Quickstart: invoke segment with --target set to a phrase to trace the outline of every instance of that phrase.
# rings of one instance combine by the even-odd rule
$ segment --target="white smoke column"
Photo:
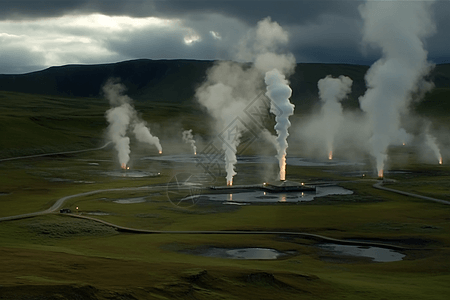
[[[109,126],[107,130],[107,138],[112,141],[117,152],[120,165],[124,169],[126,169],[129,160],[130,148],[129,144],[131,140],[126,136],[129,124],[136,114],[133,108],[130,104],[133,101],[129,97],[123,94],[126,88],[122,85],[117,83],[115,79],[109,79],[103,87],[103,91],[112,108],[106,112],[106,118],[109,123]]]
[[[250,30],[240,42],[236,60],[247,63],[253,61],[253,65],[224,62],[219,62],[207,72],[207,80],[196,90],[196,96],[200,104],[202,104],[214,118],[216,131],[221,136],[222,148],[225,152],[225,162],[227,173],[227,184],[231,186],[233,177],[236,173],[233,168],[237,161],[236,156],[236,150],[246,126],[239,126],[239,122],[251,123],[245,110],[263,89],[263,77],[266,72],[276,68],[284,74],[292,74],[295,67],[295,57],[290,53],[283,52],[289,41],[287,32],[277,23],[273,21],[268,17],[258,22],[256,28]]]
[[[343,110],[340,101],[346,97],[351,91],[352,81],[349,77],[341,76],[338,78],[334,78],[329,75],[318,81],[319,96],[323,103],[322,110],[322,115],[323,121],[326,125],[324,132],[322,133],[325,137],[325,141],[327,145],[328,157],[331,160],[333,156],[333,142],[339,128],[343,121]]]
[[[186,130],[182,132],[182,138],[185,143],[190,144],[195,156],[197,153],[196,149],[195,141],[192,134],[192,129],[188,130]]]
[[[428,147],[433,151],[433,153],[440,164],[442,164],[442,158],[440,150],[435,137],[428,133],[426,133],[425,138],[425,142]]]
[[[219,62],[207,71],[207,79],[196,91],[196,97],[198,101],[208,112],[214,119],[214,125],[213,129],[220,139],[222,144],[221,147],[224,150],[227,185],[232,185],[233,181],[233,177],[236,173],[234,168],[237,161],[236,152],[242,133],[246,127],[241,125],[239,120],[247,120],[248,116],[244,112],[249,103],[257,96],[262,86],[262,75],[253,68],[247,68],[239,64],[231,62]]]
[[[115,148],[118,153],[118,158],[122,168],[125,169],[127,165],[130,158],[129,155],[130,154],[129,139],[126,135],[127,129],[130,123],[130,121],[133,115],[133,108],[127,103],[125,103],[120,106],[109,109],[106,113],[107,120],[110,124],[107,130],[107,135],[110,140],[114,143]]]
[[[361,107],[367,114],[372,132],[372,136],[369,142],[372,154],[376,159],[378,175],[382,176],[384,166],[387,156],[387,149],[397,135],[400,127],[400,113],[405,111],[411,99],[412,93],[416,92],[424,76],[430,71],[431,67],[427,60],[427,53],[424,49],[423,40],[436,30],[431,18],[430,7],[433,1],[369,1],[359,7],[360,13],[364,21],[363,36],[363,42],[381,48],[383,54],[381,59],[374,63],[368,71],[365,78],[368,89],[360,99]]]
[[[161,155],[162,152],[162,147],[161,145],[158,137],[152,135],[146,125],[144,121],[141,121],[134,126],[133,132],[138,141],[149,144],[150,145],[154,145],[158,150]]]
[[[289,101],[292,92],[285,77],[293,73],[296,65],[295,58],[292,53],[286,51],[289,41],[289,34],[277,22],[273,22],[270,17],[268,17],[258,22],[255,32],[250,32],[249,36],[240,43],[246,46],[241,48],[240,54],[245,54],[247,58],[253,61],[256,69],[265,74],[265,82],[267,86],[267,90],[266,94],[271,100],[271,112],[276,115],[276,123],[275,128],[277,132],[277,157],[279,161],[280,173],[280,180],[285,180],[286,164],[285,162],[287,145],[288,129],[290,125],[288,117],[293,114],[294,107]]]
[[[235,166],[237,162],[236,151],[237,153],[237,147],[240,142],[241,132],[240,130],[236,130],[230,134],[225,134],[224,139],[225,141],[222,145],[222,149],[224,150],[225,160],[225,169],[227,174],[226,177],[227,185],[232,187],[233,183],[233,177],[237,174],[235,170]]]
[[[249,31],[239,43],[240,48],[237,54],[238,59],[246,62],[253,61],[255,68],[264,74],[267,72],[276,68],[282,73],[286,75],[292,74],[296,65],[296,61],[294,55],[286,50],[289,43],[289,33],[281,27],[277,22],[272,21],[270,17],[266,17],[258,22],[256,28]]]
[[[276,123],[274,127],[277,133],[277,157],[279,161],[280,172],[279,179],[281,180],[285,180],[286,168],[286,150],[288,146],[287,140],[288,134],[288,128],[292,125],[289,121],[289,116],[293,115],[294,111],[294,105],[289,101],[292,91],[284,75],[280,73],[277,69],[274,69],[266,73],[265,78],[265,82],[267,86],[267,90],[266,95],[271,99],[271,112],[276,115],[275,119]]]
[[[118,157],[121,168],[126,169],[130,158],[130,139],[126,136],[130,124],[135,124],[133,130],[134,133],[138,141],[148,143],[156,146],[161,154],[162,149],[158,138],[151,135],[149,129],[145,126],[145,122],[139,119],[135,110],[132,104],[132,99],[126,95],[123,94],[126,89],[123,84],[118,83],[118,79],[109,79],[103,87],[103,92],[112,107],[106,113],[106,118],[110,125],[107,130],[107,136],[114,144],[114,146],[118,153]]]

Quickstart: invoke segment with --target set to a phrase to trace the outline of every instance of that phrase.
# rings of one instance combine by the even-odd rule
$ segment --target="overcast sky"
[[[365,1],[353,0],[301,0],[277,1],[251,0],[205,1],[187,0],[181,1],[158,0],[0,0],[0,74],[24,73],[39,70],[51,66],[71,64],[92,64],[114,62],[139,58],[160,59],[236,59],[238,41],[253,28],[259,20],[269,16],[287,30],[290,38],[289,49],[294,55],[298,63],[331,63],[370,64],[380,57],[380,50],[365,46],[361,42],[362,19],[357,7]],[[433,12],[436,25],[436,33],[425,41],[430,60],[435,63],[450,63],[450,0],[440,0],[433,4]]]

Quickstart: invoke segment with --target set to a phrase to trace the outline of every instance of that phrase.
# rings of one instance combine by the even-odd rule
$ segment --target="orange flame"
[[[384,172],[381,168],[378,172],[378,176],[379,178],[383,178],[384,176]]]
[[[442,165],[443,163],[442,155],[439,160],[439,164]]]
[[[227,181],[227,186],[232,186],[233,182],[232,178],[231,180]]]
[[[328,159],[331,160],[333,159],[333,154],[331,150],[328,155]]]
[[[124,163],[122,163],[121,166],[122,169],[126,170],[127,168],[126,164]]]
[[[280,161],[280,181],[284,181],[286,176],[286,155],[283,155]]]
[[[162,154],[162,150],[159,150],[159,154]]]

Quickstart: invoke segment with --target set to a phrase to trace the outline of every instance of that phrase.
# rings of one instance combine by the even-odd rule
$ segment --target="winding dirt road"
[[[56,201],[51,207],[47,209],[42,211],[24,214],[4,217],[0,217],[0,222],[3,221],[22,219],[47,214],[54,213],[63,206],[64,202],[68,200],[73,198],[91,195],[104,192],[125,191],[130,191],[149,190],[160,189],[166,185],[155,185],[154,186],[132,187],[105,189],[91,191],[67,196],[61,198]]]
[[[402,191],[390,188],[387,188],[381,185],[384,183],[381,181],[373,185],[373,187],[378,189],[395,193],[407,196],[418,198],[423,200],[427,200],[436,202],[444,204],[450,205],[450,201],[429,197],[416,194]]]
[[[106,144],[100,147],[81,150],[68,151],[52,153],[48,153],[33,155],[16,157],[0,159],[0,162],[7,161],[23,159],[35,158],[39,157],[50,156],[59,155],[70,154],[74,154],[86,152],[93,151],[101,150],[105,148],[110,144],[113,142],[107,142]]]

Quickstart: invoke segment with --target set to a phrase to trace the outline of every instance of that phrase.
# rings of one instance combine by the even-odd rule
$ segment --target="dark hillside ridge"
[[[177,60],[153,60],[141,59],[116,63],[95,65],[69,65],[49,68],[41,71],[17,75],[0,75],[0,90],[27,93],[60,96],[85,97],[101,97],[101,87],[109,77],[118,77],[126,85],[128,94],[137,100],[143,100],[148,97],[153,101],[176,101],[191,94],[194,87],[202,82],[206,71],[214,63],[210,61]]]
[[[13,75],[0,75],[0,90],[36,94],[70,97],[101,97],[101,87],[109,77],[119,77],[128,89],[127,94],[137,101],[151,101],[176,103],[192,101],[196,88],[204,81],[207,69],[213,65],[215,61],[187,60],[159,60],[140,59],[116,63],[95,65],[70,65],[50,68],[40,71],[25,74]],[[292,101],[295,105],[301,108],[310,108],[317,102],[318,96],[317,81],[327,75],[337,76],[342,75],[348,76],[353,80],[352,93],[344,102],[345,107],[358,107],[358,97],[362,95],[366,89],[364,76],[370,66],[339,64],[310,64],[298,63],[294,74],[289,78],[293,92]],[[450,64],[436,65],[430,76],[437,88],[450,88]]]

